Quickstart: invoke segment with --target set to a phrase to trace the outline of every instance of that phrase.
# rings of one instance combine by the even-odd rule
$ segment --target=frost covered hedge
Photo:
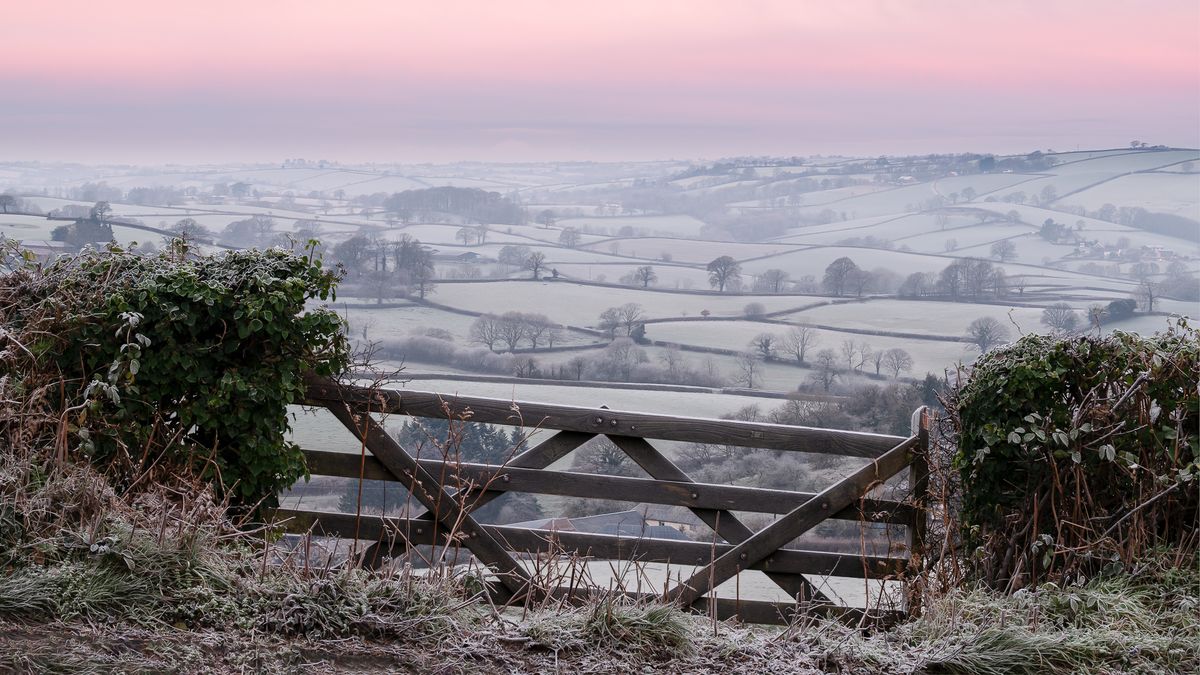
[[[346,368],[349,353],[339,317],[327,309],[306,309],[307,300],[332,296],[337,279],[318,259],[281,250],[228,252],[215,255],[192,255],[179,243],[160,254],[142,255],[115,247],[62,258],[45,267],[18,256],[8,256],[8,272],[0,278],[0,400],[0,440],[86,458],[109,474],[118,489],[149,470],[196,471],[211,480],[237,501],[248,503],[270,498],[307,472],[299,448],[284,439],[288,428],[287,405],[303,398],[303,373],[333,374]]]
[[[979,557],[981,575],[992,584],[1020,586],[1040,580],[1089,575],[1111,563],[1131,563],[1156,546],[1184,552],[1196,550],[1198,510],[1197,457],[1200,404],[1196,379],[1200,373],[1200,341],[1195,330],[1182,321],[1170,330],[1147,337],[1118,332],[1104,338],[1078,337],[1063,340],[1036,334],[981,356],[968,378],[951,397],[948,413],[958,435],[958,453],[954,462],[962,481],[961,513],[966,541]]]

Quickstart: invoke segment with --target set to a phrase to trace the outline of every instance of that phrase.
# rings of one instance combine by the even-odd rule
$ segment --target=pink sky
[[[1200,145],[1200,2],[1075,0],[739,1],[480,1],[249,0],[190,3],[135,1],[18,2],[5,8],[0,54],[0,144],[7,158],[141,161],[274,160],[284,157],[411,161],[711,157],[736,154],[887,153],[950,151],[1015,151],[1124,145],[1133,140],[1193,147]]]

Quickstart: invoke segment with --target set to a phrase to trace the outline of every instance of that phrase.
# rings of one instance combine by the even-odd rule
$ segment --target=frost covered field
[[[1156,294],[1154,307],[1104,322],[1103,330],[1152,330],[1164,326],[1168,314],[1195,316],[1197,303],[1171,275],[1200,269],[1200,236],[1188,235],[1187,220],[1200,218],[1200,152],[1188,149],[1121,148],[992,157],[987,167],[979,157],[811,158],[804,161],[491,164],[361,166],[75,167],[69,169],[0,164],[0,186],[22,200],[10,213],[0,213],[0,233],[19,240],[46,241],[63,221],[45,220],[45,212],[84,214],[103,196],[113,217],[132,220],[151,230],[113,223],[116,241],[165,244],[164,231],[191,217],[218,242],[247,219],[269,219],[260,245],[272,245],[300,229],[318,232],[326,260],[346,268],[341,305],[354,340],[393,343],[414,335],[442,335],[457,349],[480,349],[470,333],[476,314],[514,312],[545,314],[554,323],[595,329],[604,310],[635,304],[637,321],[647,321],[639,373],[650,374],[681,357],[651,342],[686,345],[681,363],[729,386],[741,386],[745,371],[737,356],[759,332],[783,334],[792,324],[816,324],[817,347],[837,350],[847,341],[869,345],[872,351],[903,348],[915,361],[905,376],[918,378],[979,354],[966,338],[972,320],[991,318],[1012,336],[1044,329],[1042,311],[1060,301],[1082,314],[1090,307],[1132,298],[1143,304],[1146,286]],[[965,258],[988,260],[1006,276],[1007,295],[982,302],[955,302],[936,293],[923,301],[897,297],[905,277],[920,271],[937,283],[944,269]],[[393,194],[449,187],[491,191],[498,202],[510,201],[524,216],[500,222],[450,210],[388,210]],[[401,279],[380,282],[396,264],[387,251],[402,239],[419,240],[432,257],[433,281],[425,301],[396,306],[406,293]],[[608,358],[604,336],[566,331],[552,349],[540,348],[528,356],[537,372],[562,371],[576,358],[598,363]],[[812,369],[772,360],[755,367],[754,387],[788,391],[811,383]],[[856,303],[823,283],[830,264],[845,257],[872,279]],[[462,374],[461,363],[409,363],[404,353],[387,353],[385,360],[429,371]],[[736,408],[734,401],[710,397],[683,405],[723,415]],[[726,292],[717,293],[708,265],[727,256]],[[523,394],[570,399],[579,394],[524,386]],[[346,258],[352,246],[380,252],[370,264]],[[560,278],[535,280],[522,255],[542,257],[540,275]],[[868,380],[848,372],[838,387],[848,391]],[[1047,238],[1043,223],[1060,223],[1063,234]],[[484,383],[459,383],[475,391],[490,390]],[[634,276],[645,267],[653,268],[650,280]],[[765,313],[775,323],[747,320]]]
[[[535,282],[530,280],[441,285],[432,299],[437,303],[474,312],[494,312],[502,309],[526,312],[541,312],[562,323],[579,326],[595,326],[601,312],[610,307],[631,303],[640,304],[648,318],[658,317],[699,316],[706,310],[715,316],[742,316],[747,303],[759,302],[770,312],[796,308],[812,302],[813,298],[787,295],[718,295],[670,292],[617,287],[613,288],[552,281]]]

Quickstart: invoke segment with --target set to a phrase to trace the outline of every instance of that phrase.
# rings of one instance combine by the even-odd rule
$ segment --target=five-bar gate
[[[577,589],[540,587],[521,560],[529,555],[572,555],[590,558],[668,564],[696,571],[658,594],[693,610],[756,623],[788,622],[798,609],[859,619],[865,610],[835,605],[805,577],[810,575],[899,580],[919,565],[925,527],[924,494],[928,421],[926,408],[915,412],[912,436],[904,437],[763,423],[695,418],[613,410],[352,386],[314,377],[308,381],[307,405],[326,408],[362,442],[362,455],[305,449],[311,474],[399,482],[425,509],[423,513],[403,518],[278,508],[277,516],[288,531],[373,540],[364,558],[373,562],[420,545],[463,546],[496,575],[491,591],[498,603],[548,595],[569,595]],[[508,491],[683,506],[716,532],[712,542],[620,536],[478,523],[471,512]],[[696,483],[647,439],[703,443],[864,458],[863,465],[818,493]],[[555,432],[500,466],[415,457],[386,432],[377,417],[382,414],[457,420]],[[900,556],[799,550],[785,546],[829,518],[905,525],[907,532]],[[605,436],[651,476],[647,479],[551,470],[546,468],[597,436]],[[745,570],[760,570],[798,604],[711,597],[711,590]],[[876,498],[880,485],[908,468],[904,499]],[[745,525],[734,512],[781,514],[758,532]],[[895,616],[895,611],[875,612],[871,618]]]

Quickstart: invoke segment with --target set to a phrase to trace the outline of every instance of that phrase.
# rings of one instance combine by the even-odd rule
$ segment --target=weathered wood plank
[[[911,452],[918,440],[914,437],[904,441],[872,463],[854,472],[720,556],[670,591],[670,597],[684,605],[690,605],[710,590],[735,575],[738,571],[769,557],[778,549],[826,519],[830,513],[848,507],[855,501],[862,498],[873,485],[889,479],[909,464]]]
[[[387,469],[411,489],[412,495],[427,508],[441,524],[453,531],[461,533],[471,551],[483,562],[493,567],[505,589],[515,598],[532,591],[529,575],[509,554],[502,545],[494,540],[454,498],[444,487],[395,441],[370,414],[354,414],[346,405],[332,404],[329,409],[371,452]]]
[[[774,424],[686,417],[646,413],[463,396],[444,396],[438,393],[407,390],[378,390],[337,384],[331,380],[312,377],[308,379],[306,404],[320,406],[345,402],[356,409],[370,404],[373,411],[445,419],[448,414],[456,419],[466,410],[471,410],[470,421],[533,428],[544,428],[587,433],[601,433],[669,440],[874,458],[904,439],[896,436]]]
[[[598,498],[679,506],[781,514],[789,512],[811,498],[815,493],[625,477],[469,463],[445,463],[440,460],[424,459],[418,461],[431,475],[447,475],[451,481],[462,481],[465,486],[490,485],[500,495],[500,490],[588,498]],[[862,512],[856,504],[830,516],[838,519],[899,524],[912,523],[913,506],[895,501],[867,499],[862,503]],[[304,450],[310,472],[315,475],[360,478],[360,456],[344,453]],[[370,480],[395,481],[393,475],[375,458],[368,456],[362,466],[362,478]]]
[[[555,531],[496,525],[480,526],[511,550],[529,554],[570,553],[599,559],[630,560],[690,566],[702,565],[734,547],[729,544],[712,544],[692,541],[626,537],[569,531]],[[277,520],[287,520],[286,529],[291,532],[353,537],[357,526],[360,537],[380,541],[403,539],[407,545],[445,545],[447,534],[444,530],[435,530],[429,522],[423,520],[363,515],[357,522],[354,514],[281,509],[275,511]],[[764,561],[747,569],[775,571],[781,575],[817,574],[854,578],[895,578],[906,570],[907,559],[887,556],[862,556],[859,552],[845,553],[783,549],[773,554],[769,563]]]

